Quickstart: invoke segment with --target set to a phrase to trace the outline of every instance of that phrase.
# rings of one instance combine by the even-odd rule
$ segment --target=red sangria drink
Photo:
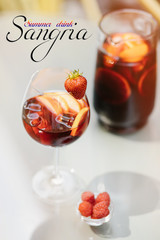
[[[71,143],[80,137],[83,133],[87,127],[89,123],[90,114],[88,101],[86,96],[82,99],[78,100],[66,92],[45,92],[44,94],[33,97],[29,99],[24,103],[23,110],[23,120],[24,126],[29,135],[35,140],[42,144],[52,146],[54,147],[61,146]]]
[[[32,139],[41,144],[55,148],[55,160],[53,165],[47,167],[47,158],[46,161],[46,167],[43,168],[34,175],[32,183],[33,190],[40,199],[49,204],[69,202],[78,195],[84,187],[84,182],[76,173],[73,168],[69,168],[61,166],[59,160],[59,148],[74,142],[76,140],[82,135],[88,126],[90,118],[90,109],[88,100],[86,95],[87,81],[85,77],[76,70],[68,73],[68,70],[62,69],[56,69],[46,68],[34,74],[29,84],[24,97],[22,113],[22,119],[25,129]],[[74,163],[76,160],[78,154],[74,154]]]
[[[156,52],[157,34],[156,30],[157,25],[156,22],[151,15],[142,11],[134,10],[120,10],[113,13],[114,18],[113,25],[113,32],[111,32],[111,27],[108,27],[111,34],[104,34],[102,42],[99,47],[97,55],[97,60],[95,77],[94,96],[94,107],[98,114],[100,122],[109,130],[119,133],[126,133],[134,131],[144,125],[153,109],[155,100],[156,82]],[[142,32],[137,31],[142,28],[142,23],[150,27],[146,30],[144,28]],[[120,28],[119,23],[121,19],[124,25]],[[151,29],[151,19],[155,25]],[[101,28],[104,27],[103,22],[101,22]],[[116,14],[120,16],[116,19]],[[119,22],[116,27],[116,21]],[[119,32],[122,28],[123,32]],[[125,29],[129,31],[125,33]],[[116,30],[119,25],[118,31]],[[146,33],[143,31],[149,31]]]

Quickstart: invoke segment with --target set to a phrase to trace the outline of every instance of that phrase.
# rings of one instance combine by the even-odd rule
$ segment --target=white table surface
[[[158,68],[158,74],[157,95],[155,107],[147,125],[139,131],[131,135],[123,136],[119,136],[106,132],[98,125],[97,116],[92,105],[92,98],[94,75],[94,71],[96,52],[96,29],[93,24],[83,21],[78,20],[78,24],[82,24],[93,34],[91,38],[84,42],[68,41],[60,41],[57,45],[45,60],[39,63],[35,63],[30,60],[29,53],[35,43],[28,41],[21,40],[15,43],[8,43],[5,38],[7,32],[11,30],[12,26],[11,22],[15,15],[2,15],[0,18],[0,40],[0,104],[1,108],[0,113],[0,223],[0,239],[5,240],[42,240],[61,239],[69,240],[73,239],[82,240],[98,240],[109,237],[110,239],[141,240],[160,240],[160,234],[160,123],[160,72]],[[33,193],[31,187],[31,180],[34,173],[44,166],[52,163],[54,157],[53,150],[37,143],[28,136],[23,127],[21,120],[21,103],[26,86],[30,77],[35,70],[49,66],[59,66],[71,69],[79,68],[86,76],[88,80],[88,95],[91,106],[91,122],[85,134],[76,142],[66,147],[62,148],[60,156],[63,165],[74,168],[87,184],[87,188],[94,191],[98,189],[107,190],[110,194],[114,202],[114,214],[111,223],[97,228],[90,227],[80,220],[75,211],[74,206],[58,206],[50,207],[46,206],[37,199]],[[160,68],[160,60],[157,67]]]

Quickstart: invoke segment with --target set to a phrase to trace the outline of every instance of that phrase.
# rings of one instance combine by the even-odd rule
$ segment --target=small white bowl
[[[109,210],[109,215],[106,216],[106,217],[98,219],[93,219],[90,217],[85,217],[81,215],[78,209],[79,205],[82,201],[80,200],[77,205],[77,211],[80,216],[82,221],[86,222],[88,225],[93,226],[99,226],[110,221],[111,218],[113,213],[113,204],[111,200],[110,204],[108,208]]]

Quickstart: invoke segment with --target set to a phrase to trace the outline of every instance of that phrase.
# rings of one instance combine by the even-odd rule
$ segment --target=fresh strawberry
[[[99,219],[105,217],[109,214],[109,210],[107,205],[106,202],[107,201],[101,201],[103,202],[96,203],[93,208],[93,212],[91,217],[94,219]]]
[[[75,70],[69,74],[68,77],[65,82],[65,88],[71,95],[77,99],[79,99],[83,98],[84,95],[86,90],[87,85],[87,81],[85,77],[81,76],[83,75],[79,73],[79,69],[78,71]]]
[[[92,213],[93,207],[91,203],[86,201],[84,201],[80,203],[79,206],[79,210],[82,216],[88,217],[92,215]]]
[[[107,206],[111,205],[110,204],[110,197],[108,193],[106,192],[101,192],[103,193],[99,193],[96,199],[96,203],[98,203],[104,201],[105,201]]]
[[[82,201],[86,201],[92,203],[92,205],[95,201],[94,194],[92,192],[88,191],[87,192],[83,192],[81,196]]]

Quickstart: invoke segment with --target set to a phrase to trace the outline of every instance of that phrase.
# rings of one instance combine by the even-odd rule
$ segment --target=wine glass
[[[25,94],[23,103],[22,118],[25,129],[32,138],[42,144],[49,146],[54,147],[56,152],[56,158],[53,166],[48,166],[41,170],[33,177],[32,186],[34,191],[40,198],[42,200],[50,204],[64,202],[69,200],[83,189],[83,185],[81,180],[73,170],[60,166],[59,161],[59,148],[75,141],[83,134],[89,124],[90,116],[90,109],[88,100],[86,94],[82,99],[78,100],[76,99],[65,90],[64,85],[68,70],[64,69],[58,69],[46,68],[35,73],[32,77]]]

